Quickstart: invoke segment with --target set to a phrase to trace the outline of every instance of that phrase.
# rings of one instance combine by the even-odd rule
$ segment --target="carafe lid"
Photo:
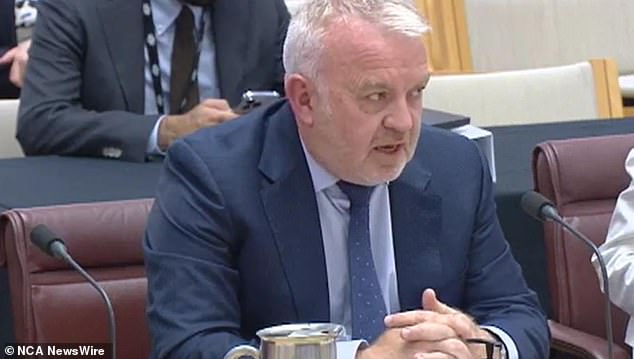
[[[258,337],[265,341],[300,343],[318,343],[326,341],[334,340],[345,337],[345,330],[343,326],[330,323],[303,323],[299,324],[287,324],[263,329],[257,332]]]

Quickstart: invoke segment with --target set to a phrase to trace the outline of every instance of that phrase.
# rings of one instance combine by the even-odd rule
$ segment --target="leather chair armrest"
[[[548,322],[551,333],[551,345],[553,350],[566,353],[571,354],[580,358],[597,359],[609,359],[608,355],[607,342],[605,339],[574,329],[554,321],[550,320]],[[630,355],[625,349],[615,344],[614,347],[614,359],[629,359]]]
[[[6,255],[3,242],[4,240],[0,235],[0,268],[2,268],[6,266]]]
[[[0,268],[2,268],[6,267],[7,258],[5,241],[6,240],[4,237],[6,231],[5,228],[4,222],[8,220],[9,219],[5,218],[7,212],[0,212]]]

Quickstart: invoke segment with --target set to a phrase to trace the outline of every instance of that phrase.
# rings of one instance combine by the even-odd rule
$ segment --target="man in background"
[[[103,157],[142,162],[151,156],[162,155],[173,141],[200,128],[218,124],[237,117],[232,108],[238,105],[243,92],[247,90],[281,90],[283,78],[281,51],[289,19],[289,15],[283,0],[110,0],[96,1],[74,0],[43,0],[38,3],[38,17],[31,47],[29,65],[21,98],[17,137],[27,155],[53,154]]]
[[[492,181],[485,159],[472,141],[446,131],[421,125],[423,90],[429,79],[427,56],[421,37],[428,27],[409,0],[316,0],[307,2],[292,19],[284,49],[286,100],[223,125],[201,131],[176,142],[169,150],[146,229],[144,245],[148,290],[148,314],[154,358],[221,358],[234,347],[247,343],[257,346],[257,330],[282,323],[331,322],[342,324],[353,339],[337,343],[338,359],[433,358],[547,358],[549,337],[545,318],[534,293],[529,290],[503,236],[496,215]]]

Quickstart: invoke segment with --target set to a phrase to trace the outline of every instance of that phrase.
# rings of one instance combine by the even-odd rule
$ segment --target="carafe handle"
[[[230,351],[225,354],[224,359],[238,359],[244,356],[248,356],[256,359],[260,359],[260,354],[259,350],[251,346],[247,345],[241,345],[231,349]]]

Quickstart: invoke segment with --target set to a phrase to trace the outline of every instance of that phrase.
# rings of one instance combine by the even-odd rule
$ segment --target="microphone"
[[[116,331],[114,311],[110,300],[106,292],[72,257],[68,252],[62,239],[49,230],[45,225],[39,224],[31,231],[30,236],[31,242],[35,245],[42,251],[52,257],[63,260],[75,269],[80,274],[97,290],[107,307],[109,323],[109,331],[112,349],[112,359],[116,359]]]
[[[596,245],[589,239],[566,222],[559,214],[551,201],[539,193],[532,191],[528,191],[521,197],[521,206],[524,211],[532,217],[542,221],[551,220],[561,225],[575,237],[580,240],[591,249],[596,256],[598,260],[604,285],[605,303],[605,321],[608,346],[608,358],[613,359],[613,336],[610,295],[607,271],[603,258]]]

